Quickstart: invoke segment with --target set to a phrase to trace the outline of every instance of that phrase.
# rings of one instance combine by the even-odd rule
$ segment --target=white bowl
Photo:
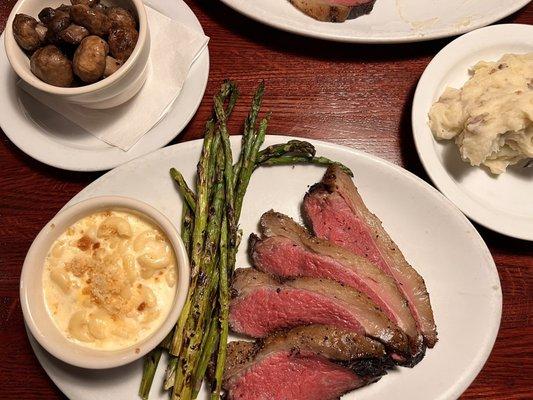
[[[39,233],[30,247],[23,265],[20,284],[21,305],[25,321],[32,334],[44,349],[60,360],[78,367],[93,369],[100,369],[116,367],[127,364],[143,356],[158,345],[174,327],[185,302],[189,284],[189,265],[186,251],[179,234],[168,218],[150,205],[130,198],[117,196],[101,196],[82,201],[58,213]],[[127,348],[118,350],[101,350],[84,347],[69,340],[59,331],[47,310],[43,290],[43,275],[45,258],[54,241],[70,226],[81,218],[105,209],[124,209],[136,211],[150,219],[166,234],[174,250],[177,262],[178,278],[174,300],[169,313],[161,324],[150,336]]]
[[[49,94],[57,96],[68,102],[95,109],[105,109],[117,106],[131,99],[142,87],[148,75],[150,46],[150,38],[146,12],[142,0],[110,0],[106,3],[123,7],[132,11],[137,19],[139,27],[139,37],[133,52],[126,62],[111,76],[95,83],[83,86],[70,88],[57,87],[43,82],[31,72],[29,58],[16,42],[13,35],[12,24],[16,14],[22,13],[37,18],[38,13],[46,6],[57,7],[66,1],[60,0],[19,0],[14,6],[6,24],[4,39],[6,53],[12,67],[20,78],[35,88]]]

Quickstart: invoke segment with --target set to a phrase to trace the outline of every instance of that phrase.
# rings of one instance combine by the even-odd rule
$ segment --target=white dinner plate
[[[477,231],[458,209],[436,190],[410,172],[376,157],[337,145],[311,141],[316,146],[317,154],[342,162],[354,171],[356,183],[369,208],[381,218],[385,227],[403,251],[406,257],[421,273],[428,287],[439,332],[439,342],[414,369],[398,368],[374,384],[346,395],[343,399],[371,400],[384,399],[436,400],[455,399],[468,387],[483,366],[492,348],[499,327],[502,303],[499,278],[491,255]],[[68,204],[99,195],[124,195],[144,201],[158,209],[179,227],[181,210],[181,200],[169,175],[169,168],[173,166],[181,170],[188,181],[192,183],[202,144],[200,140],[168,147],[123,165],[107,173],[79,193]],[[263,212],[273,208],[298,219],[301,201],[309,185],[321,180],[325,168],[313,166],[259,168],[254,174],[247,192],[240,224],[245,238],[257,229],[257,223]],[[32,341],[32,345],[39,360],[53,381],[72,400],[135,400],[141,375],[141,362],[108,371],[85,371],[66,365],[53,358]],[[152,390],[152,399],[168,399],[168,394],[160,392],[164,364],[160,366]],[[238,267],[247,266],[246,240],[242,240],[238,256]],[[267,136],[266,145],[287,141],[289,137]],[[239,148],[240,138],[232,137],[234,152]],[[199,398],[208,399],[205,392]]]
[[[435,141],[428,124],[428,113],[432,104],[439,98],[448,85],[459,89],[469,78],[468,69],[479,61],[494,61],[507,53],[520,53],[533,52],[533,25],[507,24],[488,27],[471,32],[455,40],[439,52],[427,67],[420,80],[415,93],[412,114],[412,127],[417,150],[423,165],[431,179],[441,192],[446,196],[469,217],[487,228],[512,237],[533,241],[533,168],[525,168],[525,162],[509,167],[507,172],[497,177],[490,174],[483,168],[473,167],[461,160],[457,146],[451,141]]]
[[[183,130],[195,113],[203,97],[207,83],[209,72],[209,54],[207,46],[192,65],[181,92],[164,117],[127,152],[107,144],[93,136],[51,109],[43,105],[19,88],[17,84],[18,77],[12,69],[7,58],[3,44],[3,37],[0,37],[1,42],[0,57],[0,85],[3,89],[0,99],[0,127],[15,145],[28,155],[46,164],[63,169],[77,171],[98,171],[110,169],[145,154],[149,153],[166,145]],[[199,32],[203,32],[200,23],[192,11],[183,0],[170,1],[162,0],[145,0],[144,3],[167,16]]]
[[[247,16],[270,26],[301,35],[342,42],[373,43],[393,43],[422,41],[456,35],[493,23],[515,12],[530,2],[530,0],[377,0],[371,13],[367,15],[341,23],[319,22],[301,12],[290,4],[288,0],[221,0],[230,7]]]

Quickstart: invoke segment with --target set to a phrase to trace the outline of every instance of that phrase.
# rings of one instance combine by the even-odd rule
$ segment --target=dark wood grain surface
[[[203,124],[211,110],[211,99],[220,82],[225,78],[237,79],[243,94],[242,104],[236,108],[234,121],[242,121],[253,87],[263,78],[268,85],[264,108],[272,111],[271,132],[329,141],[368,152],[402,166],[428,181],[415,152],[410,125],[411,102],[416,84],[428,62],[450,39],[415,44],[386,46],[337,44],[295,36],[269,28],[242,17],[217,1],[187,1],[210,37],[211,72],[208,87],[198,112],[185,130],[173,143],[199,138]],[[58,170],[35,161],[18,150],[2,132],[0,147],[0,398],[24,400],[64,398],[39,365],[30,347],[26,336],[20,307],[18,287],[21,268],[25,255],[34,237],[45,223],[74,195],[100,175],[96,173],[77,173]],[[503,290],[503,313],[501,327],[493,352],[480,374],[462,397],[466,399],[520,399],[533,398],[533,328],[532,324],[533,284],[533,244],[504,237],[477,226],[486,241],[497,264]],[[504,20],[508,23],[533,23],[533,3]],[[15,0],[0,0],[0,30],[4,25]],[[241,128],[233,124],[233,132]]]

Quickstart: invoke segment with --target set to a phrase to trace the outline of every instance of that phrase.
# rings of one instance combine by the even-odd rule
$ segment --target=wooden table
[[[337,44],[295,36],[269,28],[242,17],[217,1],[187,1],[210,37],[211,72],[208,87],[199,110],[187,128],[173,143],[199,138],[205,121],[211,109],[211,99],[223,78],[232,78],[238,81],[243,95],[241,104],[236,108],[234,121],[243,121],[253,88],[263,78],[267,84],[267,93],[263,109],[272,111],[271,132],[329,141],[372,153],[404,167],[429,181],[415,153],[410,124],[411,105],[414,89],[421,74],[431,59],[449,40],[442,40],[415,44],[386,46]],[[48,167],[23,154],[2,133],[0,150],[0,398],[24,400],[64,398],[39,365],[30,347],[25,333],[18,292],[20,270],[27,250],[38,231],[68,200],[101,174],[67,172]],[[463,397],[469,399],[524,399],[533,397],[533,328],[531,323],[533,300],[533,246],[529,243],[504,237],[477,226],[495,258],[502,284],[504,303],[502,322],[496,345],[485,367]],[[502,22],[533,23],[533,2]],[[4,25],[15,0],[2,0],[0,4],[0,30]],[[240,126],[232,125],[233,132]]]

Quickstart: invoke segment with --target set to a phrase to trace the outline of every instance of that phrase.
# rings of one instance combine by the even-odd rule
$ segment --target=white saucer
[[[497,177],[492,176],[481,168],[473,167],[461,160],[457,147],[452,141],[436,142],[428,126],[428,113],[433,102],[437,100],[448,85],[459,89],[468,79],[468,69],[479,61],[485,60],[490,61],[496,60],[506,53],[524,53],[533,51],[533,25],[508,24],[487,27],[469,33],[453,41],[438,53],[426,69],[419,82],[414,98],[412,117],[412,124],[415,144],[422,163],[431,179],[441,192],[446,196],[471,219],[488,228],[508,236],[533,241],[533,168],[524,168],[525,162],[508,168],[507,172]]]
[[[196,112],[206,88],[209,72],[209,55],[207,47],[193,64],[179,96],[163,118],[127,152],[108,145],[96,138],[54,111],[43,105],[16,86],[17,76],[11,68],[2,45],[0,56],[0,87],[4,88],[0,101],[0,127],[15,145],[28,155],[46,164],[67,170],[82,171],[97,171],[111,169],[128,161],[163,147],[181,132]],[[184,1],[149,0],[144,2],[163,14],[196,30],[203,32],[200,22]]]

